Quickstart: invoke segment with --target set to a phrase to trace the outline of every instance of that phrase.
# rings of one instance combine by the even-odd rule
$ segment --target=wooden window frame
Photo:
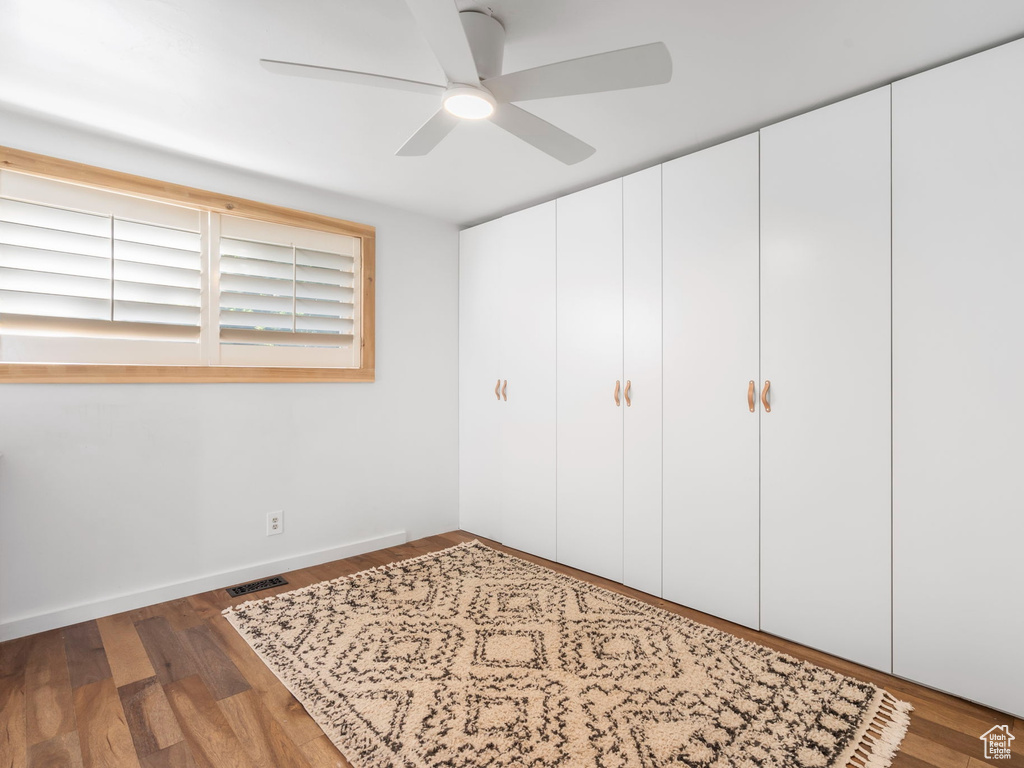
[[[199,210],[336,233],[360,239],[362,277],[360,339],[360,367],[354,368],[129,365],[85,364],[0,363],[0,383],[226,383],[257,382],[373,382],[375,377],[375,227],[325,216],[243,199],[0,146],[0,169],[4,169],[190,207]]]

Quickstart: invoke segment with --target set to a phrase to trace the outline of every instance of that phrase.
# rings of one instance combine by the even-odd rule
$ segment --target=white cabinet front
[[[461,232],[460,251],[460,526],[465,530],[547,558],[555,558],[555,204],[551,202]]]
[[[622,182],[621,178],[557,200],[557,561],[620,582],[623,572],[623,435]]]
[[[761,629],[884,671],[891,668],[891,571],[890,90],[888,86],[761,130],[761,374],[768,387],[769,411],[761,414]]]
[[[624,332],[623,451],[623,583],[650,594],[662,596],[662,254],[661,166],[657,166],[623,178],[623,324]]]
[[[758,212],[758,136],[752,135],[672,161],[663,167],[664,244],[664,598],[755,628],[758,624],[758,389],[759,385]]]
[[[1024,44],[1019,41],[896,83],[893,87],[893,203],[894,673],[1024,717],[1024,598],[1021,591],[1024,569],[1024,415],[1020,404],[1024,365]]]
[[[501,367],[503,387],[501,407],[501,489],[502,543],[550,559],[555,559],[556,518],[555,513],[555,202],[551,202],[504,217],[501,247],[503,267],[501,283],[502,303],[496,310],[500,312],[501,342]]]
[[[500,497],[501,479],[501,443],[500,439],[501,389],[499,354],[500,345],[496,340],[497,307],[501,299],[501,245],[504,222],[500,219],[463,231],[460,235],[459,394],[459,503],[460,527],[469,532],[500,541],[502,537]]]

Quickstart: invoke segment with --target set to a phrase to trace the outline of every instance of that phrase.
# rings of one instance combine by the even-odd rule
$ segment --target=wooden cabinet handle
[[[755,381],[750,379],[748,386],[747,398],[748,400],[748,407],[750,412],[755,412]]]
[[[507,401],[507,380],[505,380],[502,387],[502,396],[505,401]]]
[[[497,400],[500,401],[501,399],[500,395],[500,391],[501,379],[499,378],[496,383],[494,392]]]
[[[616,380],[614,394],[614,401],[617,407],[620,405],[620,393],[621,385],[619,380]]]
[[[765,380],[763,388],[761,394],[761,400],[765,413],[771,413],[771,408],[770,404],[768,400],[768,395],[770,387],[770,380]]]
[[[631,388],[631,381],[627,380],[624,391],[624,396],[625,402],[627,407],[631,406],[630,390]]]

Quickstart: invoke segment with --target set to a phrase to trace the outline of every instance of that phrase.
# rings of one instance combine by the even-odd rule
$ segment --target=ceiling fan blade
[[[667,83],[672,77],[672,60],[665,43],[658,42],[574,59],[502,75],[487,80],[483,83],[498,101],[512,102],[552,97],[601,92]]]
[[[507,103],[499,103],[490,118],[492,122],[517,137],[558,160],[569,165],[577,163],[592,155],[596,151],[593,147],[529,112]]]
[[[416,131],[396,153],[397,156],[422,156],[428,154],[458,124],[459,119],[448,112],[442,107]]]
[[[434,84],[360,72],[320,66],[265,59],[260,59],[262,66],[269,71],[279,74],[343,82],[352,84],[387,88],[436,95],[441,94],[446,88]]]
[[[479,81],[476,65],[454,0],[405,0],[415,19],[418,27],[432,50],[449,82],[477,85]]]

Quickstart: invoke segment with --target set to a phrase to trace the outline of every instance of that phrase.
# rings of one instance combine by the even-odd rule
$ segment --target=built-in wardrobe
[[[1024,380],[1024,99],[1024,42],[1015,42],[765,128],[759,132],[462,232],[460,330],[460,511],[462,528],[670,600],[1019,715],[1024,714],[1024,614],[1018,597],[1024,570],[1024,417],[1017,406],[1019,381]]]
[[[557,352],[556,423],[557,429],[556,553],[559,561],[658,595],[661,588],[661,440],[662,418],[661,325],[661,169],[657,167],[556,200],[557,219],[556,338]]]

